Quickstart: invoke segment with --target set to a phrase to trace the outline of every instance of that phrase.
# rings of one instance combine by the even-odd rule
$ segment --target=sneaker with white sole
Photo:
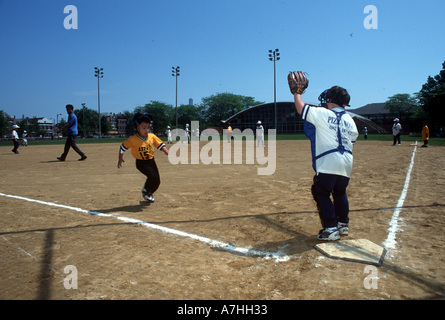
[[[348,236],[349,234],[349,226],[348,224],[339,222],[337,226],[337,228],[339,232],[340,235]]]
[[[152,194],[153,193],[147,192],[145,188],[144,189],[143,187],[142,192],[143,199],[151,203],[154,203],[154,198]]]
[[[151,203],[154,203],[154,199],[153,195],[145,194],[143,198],[147,201]]]
[[[317,237],[319,240],[328,241],[332,241],[339,240],[340,238],[339,230],[336,228],[327,228],[320,230],[320,231]]]

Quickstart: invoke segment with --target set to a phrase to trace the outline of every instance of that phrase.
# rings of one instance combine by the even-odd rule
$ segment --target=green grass
[[[127,138],[113,138],[91,139],[80,139],[80,138],[75,141],[79,144],[98,143],[121,143]],[[392,135],[372,134],[368,136],[368,140],[364,140],[363,135],[359,135],[358,141],[387,141],[392,143],[393,140]],[[59,145],[65,143],[65,139],[57,139],[53,140],[28,140],[28,145]],[[303,134],[291,134],[287,135],[277,135],[276,140],[307,140],[308,138]],[[413,143],[418,140],[418,144],[422,144],[423,142],[420,135],[402,135],[401,139],[402,143]],[[445,138],[439,138],[433,137],[429,139],[429,146],[445,146]],[[0,141],[0,146],[12,146],[12,141],[10,140],[8,141]],[[226,139],[226,136],[221,136],[221,140]],[[166,137],[161,137],[162,140],[166,141]],[[264,139],[267,140],[267,134]]]
[[[420,145],[424,143],[420,135],[403,135],[402,134],[401,139],[402,144],[407,142],[412,143],[416,142],[417,140],[419,146]],[[371,141],[387,141],[392,143],[393,141],[393,136],[391,135],[384,135],[377,134],[373,135],[368,135],[368,140]],[[429,141],[429,145],[432,146],[445,146],[445,138],[430,137]],[[358,141],[367,141],[363,139],[363,135],[360,135]]]

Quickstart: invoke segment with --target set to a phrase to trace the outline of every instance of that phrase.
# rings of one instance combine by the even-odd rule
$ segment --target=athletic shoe
[[[88,158],[86,157],[88,156],[85,156],[87,155],[83,156],[77,161],[83,161]]]
[[[154,198],[152,194],[152,193],[147,192],[145,188],[144,189],[143,187],[142,192],[143,199],[151,203],[154,203]]]
[[[349,228],[348,224],[339,222],[337,227],[340,235],[348,236],[349,232]]]
[[[153,195],[147,195],[149,194],[145,195],[144,194],[144,199],[149,202],[152,203],[154,203],[154,199]]]
[[[336,228],[332,230],[330,230],[327,228],[320,230],[320,231],[317,237],[319,240],[328,241],[332,241],[339,240],[340,238],[339,230]]]
[[[65,161],[65,159],[61,157],[57,157],[58,160],[61,161]]]

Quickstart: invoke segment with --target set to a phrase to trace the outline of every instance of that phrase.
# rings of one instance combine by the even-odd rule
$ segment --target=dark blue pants
[[[346,191],[350,179],[346,177],[338,175],[320,173],[314,177],[314,184],[312,187],[312,192],[318,208],[321,222],[324,228],[336,227],[338,222],[347,223],[349,222],[349,204]],[[332,194],[333,202],[331,199],[331,193]]]

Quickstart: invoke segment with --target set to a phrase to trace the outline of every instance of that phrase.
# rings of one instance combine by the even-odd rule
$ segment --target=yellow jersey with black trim
[[[120,150],[121,154],[130,149],[132,154],[135,159],[146,160],[153,159],[154,155],[154,148],[161,150],[165,145],[162,140],[157,137],[156,135],[149,133],[145,139],[138,134],[131,136],[121,144]]]

